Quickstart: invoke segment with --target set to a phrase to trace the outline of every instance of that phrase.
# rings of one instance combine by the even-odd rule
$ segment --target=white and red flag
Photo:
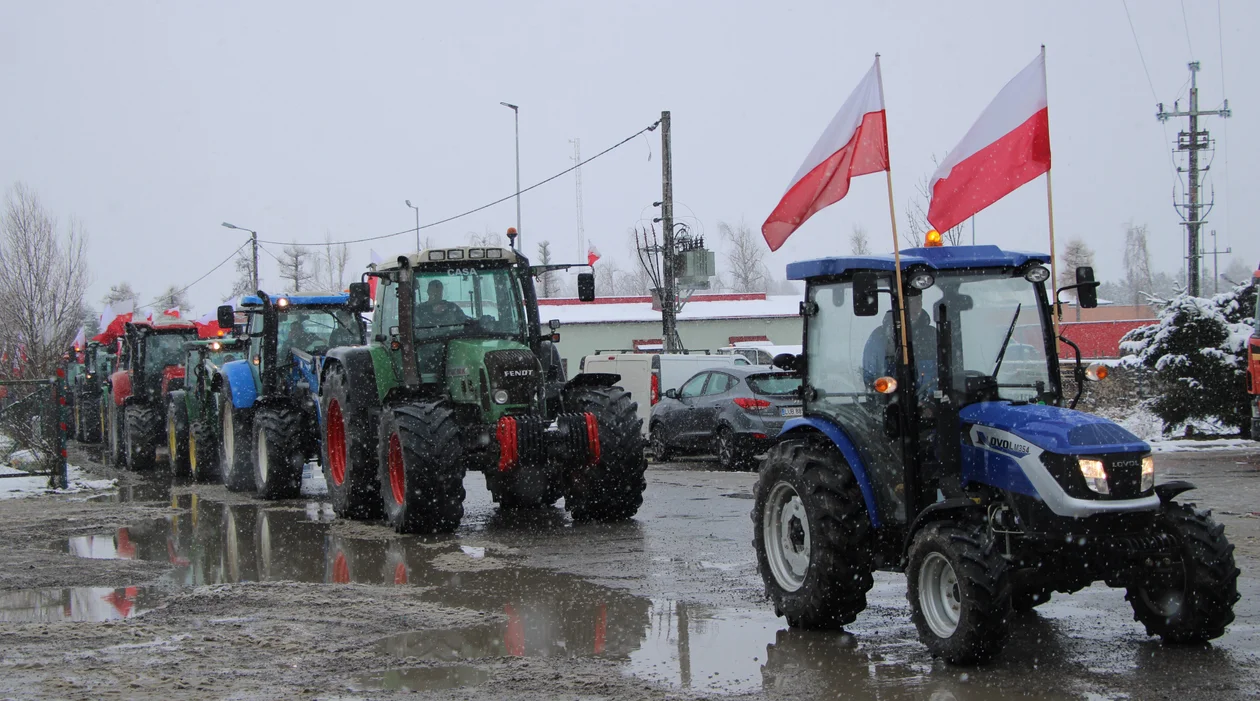
[[[601,256],[594,244],[590,244],[588,248],[587,258],[588,260],[588,265],[593,266],[601,257]]]
[[[852,177],[883,171],[889,168],[887,134],[878,56],[874,64],[834,117],[799,169],[781,200],[761,228],[770,250],[777,250],[801,224],[821,209],[840,200],[847,195]]]
[[[1051,163],[1044,50],[1036,59],[1006,84],[955,148],[949,152],[928,183],[932,195],[927,219],[937,231],[947,231],[1021,186],[1050,170]]]
[[[370,248],[369,253],[371,266],[373,270],[377,269],[380,265],[384,263],[384,259],[374,250]],[[370,296],[375,301],[379,278],[376,275],[368,278]]]

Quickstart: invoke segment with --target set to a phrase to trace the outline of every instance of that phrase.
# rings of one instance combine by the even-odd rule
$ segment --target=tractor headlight
[[[1037,265],[1026,270],[1024,274],[1025,279],[1031,282],[1036,283],[1044,282],[1046,280],[1050,277],[1050,271],[1043,266]]]
[[[1141,472],[1140,491],[1144,492],[1152,489],[1154,485],[1155,475],[1153,456],[1147,455],[1142,459],[1141,468]]]
[[[509,400],[509,393],[504,389],[497,389],[492,393],[492,398],[495,403],[501,405],[506,404]]]
[[[1106,495],[1110,492],[1105,469],[1102,461],[1095,459],[1079,458],[1078,463],[1079,469],[1086,482],[1088,487],[1094,492],[1099,494]]]

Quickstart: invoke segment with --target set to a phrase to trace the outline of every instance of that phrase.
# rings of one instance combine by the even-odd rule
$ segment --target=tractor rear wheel
[[[590,414],[595,416],[598,434],[599,460],[592,466],[568,466],[565,484],[565,505],[575,521],[610,521],[628,519],[634,516],[642,504],[646,483],[644,475],[647,465],[641,419],[637,412],[637,405],[626,391],[618,387],[580,387],[568,394],[566,411]]]
[[[383,411],[380,427],[378,458],[381,496],[388,522],[400,533],[432,534],[453,532],[462,520],[465,494],[463,479],[465,472],[460,430],[453,411],[446,402],[407,403]]]
[[[234,408],[229,400],[221,400],[219,411],[220,422],[219,463],[223,483],[230,491],[250,491],[254,489],[254,474],[252,462],[252,418],[250,410]],[[225,384],[221,396],[230,397],[230,392]]]
[[[1234,620],[1233,606],[1240,598],[1237,589],[1238,570],[1233,555],[1234,547],[1224,535],[1224,526],[1215,522],[1208,512],[1195,509],[1193,505],[1170,503],[1162,506],[1156,521],[1156,531],[1173,536],[1180,561],[1180,574],[1166,581],[1128,587],[1126,595],[1134,611],[1134,618],[1144,625],[1149,635],[1158,635],[1168,643],[1197,643],[1221,637],[1226,626]]]
[[[812,439],[790,439],[775,444],[762,466],[754,491],[754,544],[758,567],[777,615],[785,616],[790,626],[807,629],[841,629],[866,608],[866,593],[873,586],[872,533],[865,503],[851,468],[835,448]]]
[[[108,462],[111,466],[120,467],[124,466],[124,443],[122,421],[123,409],[107,398],[107,410],[105,415],[108,419]]]
[[[76,412],[79,418],[79,429],[82,435],[81,442],[92,444],[101,442],[101,428],[100,403],[92,395],[86,395],[76,398]]]
[[[300,440],[302,414],[291,407],[279,406],[259,409],[254,416],[253,450],[254,482],[257,496],[264,499],[283,499],[297,497],[300,493],[304,454]]]
[[[154,466],[156,459],[156,450],[161,434],[161,419],[155,408],[140,404],[132,404],[124,407],[124,436],[126,465],[130,470],[137,471],[149,470]]]
[[[188,453],[190,474],[194,482],[212,482],[218,478],[218,458],[217,443],[213,422],[206,420],[193,421],[189,428],[188,435]]]
[[[188,442],[189,438],[187,416],[187,410],[183,391],[173,391],[169,396],[167,408],[166,433],[169,456],[168,460],[172,476],[178,478],[187,478],[190,472]]]
[[[917,533],[910,548],[907,569],[908,596],[912,609],[912,619],[922,640],[932,654],[954,664],[976,664],[986,662],[1001,651],[1009,632],[1012,588],[1006,561],[983,523],[938,522],[930,524]]]
[[[320,404],[322,421],[321,462],[331,503],[338,517],[360,520],[372,520],[382,517],[381,487],[374,458],[378,450],[374,440],[378,428],[370,410],[351,397],[348,373],[339,363],[329,365],[320,390]],[[364,387],[360,391],[371,392],[370,401],[376,401],[375,387]]]

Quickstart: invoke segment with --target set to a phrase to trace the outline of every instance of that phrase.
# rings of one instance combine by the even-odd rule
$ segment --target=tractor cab
[[[910,248],[895,256],[827,258],[789,264],[787,278],[806,282],[803,354],[778,356],[775,363],[802,374],[803,417],[789,421],[760,469],[753,514],[758,562],[768,594],[791,625],[826,628],[847,625],[864,608],[873,569],[906,572],[915,625],[933,654],[958,663],[984,662],[1002,649],[1012,609],[1027,610],[1047,601],[1052,592],[1074,592],[1096,581],[1127,588],[1137,619],[1168,641],[1200,641],[1218,637],[1233,618],[1237,572],[1223,530],[1202,513],[1173,500],[1194,486],[1182,481],[1156,485],[1150,446],[1110,420],[1073,410],[1084,380],[1104,378],[1106,370],[1074,363],[1077,391],[1070,399],[1063,392],[1057,342],[1055,304],[1047,289],[1049,256],[984,246]],[[1089,268],[1079,268],[1076,283],[1058,290],[1086,308],[1096,306],[1096,283]]]
[[[127,323],[119,352],[114,384],[118,384],[117,379],[120,374],[127,374],[126,394],[138,401],[159,401],[168,391],[181,387],[183,382],[183,346],[185,342],[196,339],[198,332],[193,323],[180,321],[141,321]],[[116,397],[120,403],[129,397]],[[115,387],[116,396],[121,391]]]

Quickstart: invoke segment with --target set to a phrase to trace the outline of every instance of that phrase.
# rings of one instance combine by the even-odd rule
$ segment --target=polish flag
[[[172,317],[180,319],[181,315],[179,307],[173,307],[164,310],[163,315]]]
[[[1051,163],[1044,50],[1036,59],[1006,84],[955,148],[949,152],[932,177],[929,186],[932,196],[927,219],[937,231],[947,231],[1031,180],[1049,171]]]
[[[72,343],[73,348],[77,351],[81,351],[85,347],[86,341],[84,327],[80,327]]]
[[[588,265],[592,266],[602,257],[595,246],[592,243],[588,248],[588,252],[587,256],[588,260]]]
[[[382,257],[372,249],[369,250],[371,268],[375,271],[385,261]],[[370,295],[375,301],[379,278],[376,276],[372,276],[368,279]]]
[[[819,210],[838,201],[847,195],[852,177],[883,171],[889,169],[887,134],[878,56],[875,63],[839,110],[801,166],[782,199],[762,227],[762,233],[772,251],[779,249],[791,234]]]

